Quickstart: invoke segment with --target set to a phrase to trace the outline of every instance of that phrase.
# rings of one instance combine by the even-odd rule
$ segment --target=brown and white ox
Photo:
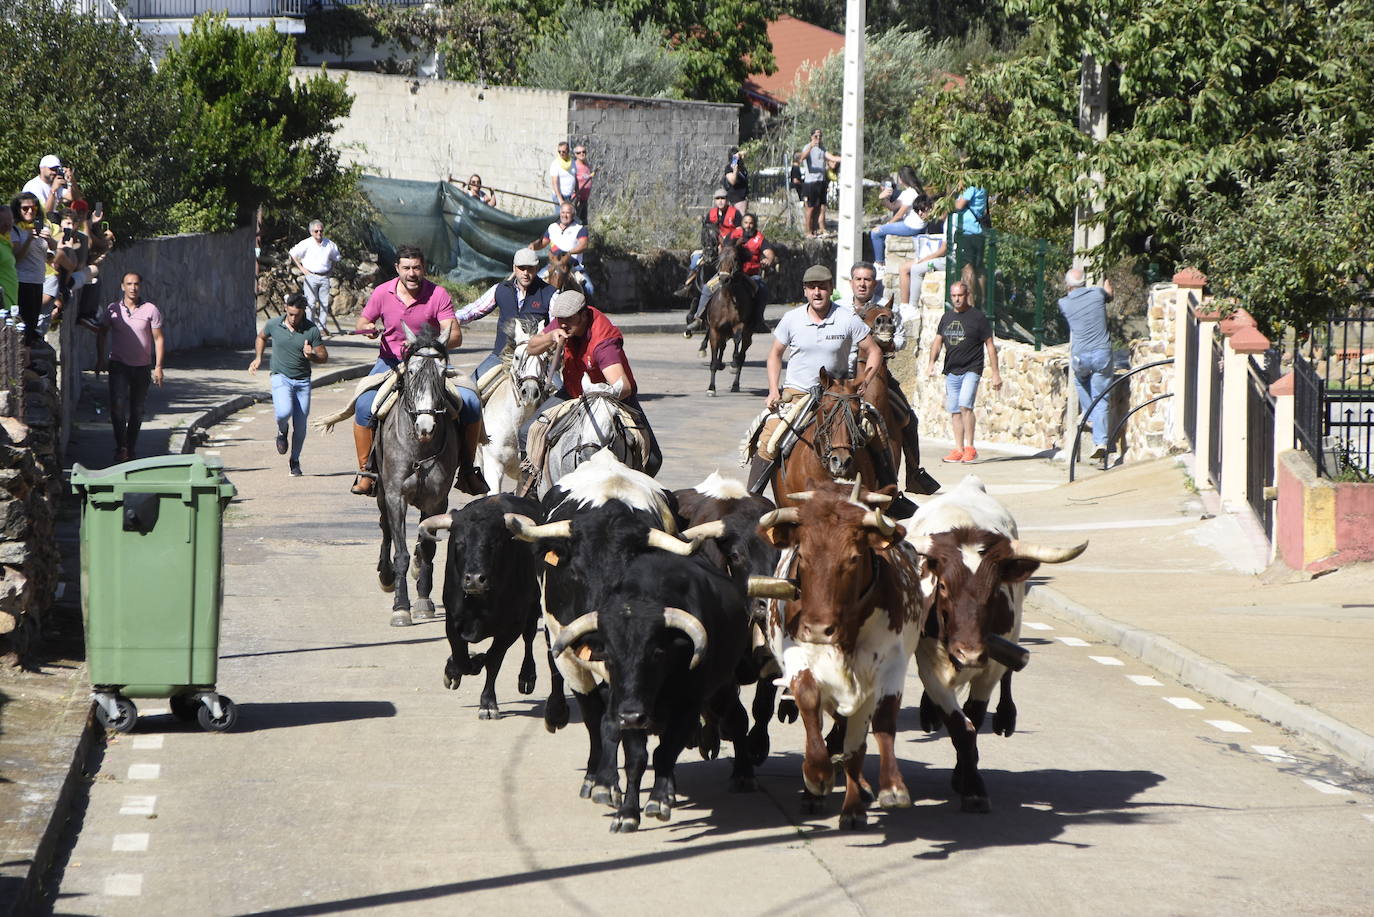
[[[775,510],[760,519],[760,529],[783,551],[776,574],[800,584],[799,599],[770,601],[767,621],[769,646],[783,669],[779,683],[789,688],[806,730],[803,812],[819,813],[834,782],[834,763],[822,732],[822,715],[847,718],[841,759],[845,768],[846,790],[839,823],[840,828],[861,828],[866,822],[862,769],[870,723],[880,754],[878,803],[885,809],[912,805],[893,751],[896,723],[909,661],[917,645],[925,611],[921,593],[919,555],[903,538],[904,530],[877,507],[891,499],[886,494],[861,494],[859,488],[827,482],[815,484],[811,492],[787,495],[796,505]]]
[[[1042,563],[1064,563],[1084,552],[1088,542],[1066,549],[1020,542],[1015,520],[1004,506],[988,494],[981,480],[970,474],[952,490],[925,503],[913,517],[907,540],[921,555],[921,591],[929,597],[930,609],[915,656],[925,693],[921,706],[921,724],[929,732],[944,724],[958,755],[951,782],[967,812],[989,812],[988,794],[978,768],[977,734],[985,717],[992,688],[1001,683],[1002,690],[993,721],[994,732],[1009,737],[1015,730],[1016,710],[1011,693],[1011,671],[1005,663],[1017,663],[1026,581]],[[968,697],[961,709],[957,695],[967,686]]]

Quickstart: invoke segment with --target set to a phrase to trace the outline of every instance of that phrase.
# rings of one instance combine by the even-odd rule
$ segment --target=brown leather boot
[[[353,423],[353,428],[359,472],[351,488],[351,494],[369,496],[373,494],[374,486],[374,477],[368,469],[374,437],[374,429],[370,426],[363,426]]]

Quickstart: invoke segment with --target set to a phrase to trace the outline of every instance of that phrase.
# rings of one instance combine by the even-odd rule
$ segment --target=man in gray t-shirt
[[[1058,300],[1058,307],[1068,323],[1071,333],[1071,359],[1081,411],[1087,411],[1092,401],[1104,391],[1112,380],[1112,352],[1106,317],[1106,303],[1114,296],[1110,280],[1105,280],[1101,287],[1087,286],[1084,271],[1075,267],[1065,274],[1066,295]],[[1091,459],[1105,458],[1109,450],[1106,399],[1101,399],[1092,410],[1090,417],[1094,446]]]

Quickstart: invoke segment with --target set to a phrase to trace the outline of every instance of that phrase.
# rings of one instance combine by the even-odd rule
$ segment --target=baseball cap
[[[540,262],[538,255],[531,248],[522,248],[515,253],[513,260],[513,267],[525,267],[538,266]]]
[[[566,290],[559,293],[551,300],[550,313],[555,318],[567,318],[579,312],[586,304],[585,296],[577,290]]]
[[[724,199],[728,196],[724,190],[719,190],[714,194],[713,199]]]
[[[813,265],[806,270],[802,278],[803,283],[812,283],[833,282],[833,276],[830,270],[822,265]]]
[[[39,168],[59,168],[62,164],[59,158],[55,155],[50,154],[42,157],[39,164]]]

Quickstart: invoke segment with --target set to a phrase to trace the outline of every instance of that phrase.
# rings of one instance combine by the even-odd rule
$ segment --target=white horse
[[[606,449],[620,461],[637,471],[643,471],[643,465],[634,442],[634,432],[628,428],[620,410],[619,399],[624,389],[623,379],[613,383],[584,383],[582,394],[571,409],[556,422],[557,435],[548,443],[545,464],[548,473],[542,476],[536,493],[541,500],[559,479],[602,449]]]
[[[549,367],[554,355],[552,350],[540,355],[529,355],[527,351],[529,339],[539,330],[536,322],[512,318],[507,327],[510,356],[497,383],[489,392],[483,407],[483,419],[487,441],[480,449],[481,470],[491,493],[501,492],[502,475],[514,482],[520,479],[519,429],[533,415],[550,391]]]

